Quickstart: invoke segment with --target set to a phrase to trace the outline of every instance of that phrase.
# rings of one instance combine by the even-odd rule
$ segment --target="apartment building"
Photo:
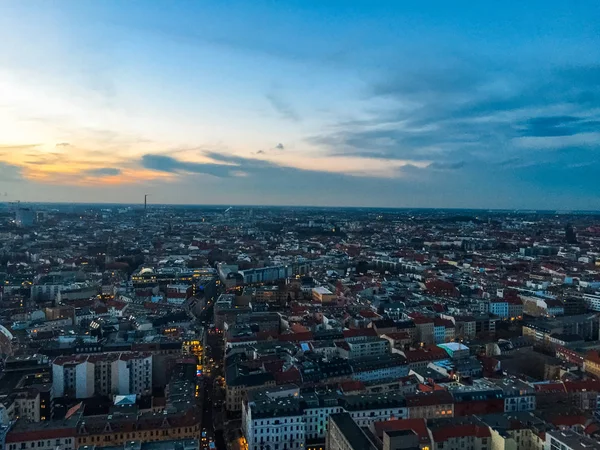
[[[95,395],[146,395],[152,391],[152,354],[148,352],[116,352],[113,353],[82,355],[55,358],[52,364],[53,384],[53,392],[55,397],[89,398]]]
[[[359,427],[366,427],[375,422],[395,418],[406,418],[409,414],[402,394],[365,394],[344,396],[334,391],[319,392],[313,391],[300,393],[297,386],[287,386],[284,388],[259,390],[248,394],[248,400],[244,402],[242,414],[242,427],[248,443],[249,450],[259,450],[268,445],[273,447],[287,443],[288,450],[300,449],[319,442],[322,448],[329,429],[329,417],[333,414],[346,413]]]
[[[371,357],[386,355],[390,353],[390,342],[386,339],[375,337],[365,337],[364,339],[350,342],[340,342],[336,343],[338,349],[338,353],[340,357],[348,359],[353,359],[373,356]]]

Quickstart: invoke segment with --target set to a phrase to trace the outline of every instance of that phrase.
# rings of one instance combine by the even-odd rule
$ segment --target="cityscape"
[[[245,0],[0,0],[0,450],[600,450],[600,1]]]
[[[600,449],[600,214],[583,212],[346,208],[296,208],[253,206],[175,206],[147,204],[134,205],[6,203],[0,211],[0,293],[1,307],[0,449],[250,450],[393,449]]]

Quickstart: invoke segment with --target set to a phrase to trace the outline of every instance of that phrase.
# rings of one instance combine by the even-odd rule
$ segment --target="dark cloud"
[[[284,99],[279,93],[271,92],[264,95],[274,110],[282,117],[287,120],[297,122],[301,120],[299,115],[289,102]]]
[[[465,161],[458,161],[456,162],[434,162],[428,166],[427,167],[428,169],[447,170],[457,170],[462,168],[465,167],[466,163]]]
[[[474,64],[468,63],[453,66],[427,67],[420,70],[399,70],[372,84],[368,92],[369,99],[386,101],[386,109],[373,113],[371,119],[340,123],[329,133],[311,137],[309,142],[328,148],[331,154],[418,161],[432,161],[431,169],[449,168],[462,165],[466,161],[481,164],[500,163],[518,158],[520,166],[547,160],[546,147],[554,149],[573,144],[566,137],[578,136],[580,146],[598,149],[598,140],[582,135],[600,131],[600,66],[590,66],[512,71],[497,64]],[[589,161],[592,153],[579,155]],[[525,143],[521,139],[544,138]]]
[[[0,182],[13,182],[22,180],[22,175],[20,167],[5,163],[0,162]]]
[[[265,151],[263,150],[259,150],[255,153],[258,155],[263,154],[265,154]]]
[[[284,170],[286,169],[270,162],[262,160],[241,157],[233,155],[210,151],[206,151],[202,154],[207,157],[216,162],[205,163],[185,162],[171,156],[163,155],[147,154],[142,157],[142,166],[148,169],[171,173],[206,174],[218,177],[233,177],[240,173],[255,174],[267,171],[275,171]]]
[[[91,169],[91,170],[86,171],[87,174],[91,176],[99,177],[108,176],[116,176],[121,174],[121,170],[117,168],[104,167],[104,168]]]
[[[219,177],[225,177],[232,176],[232,171],[238,169],[234,166],[223,164],[185,162],[169,156],[163,155],[147,154],[142,157],[142,166],[148,169],[170,173],[189,173],[204,174]]]
[[[550,137],[571,136],[583,133],[596,132],[600,132],[600,120],[587,120],[586,118],[571,116],[542,116],[528,119],[522,123],[521,132],[522,136],[537,137]]]
[[[282,143],[278,143],[275,147],[275,149],[280,150],[284,150],[285,148],[283,144]]]

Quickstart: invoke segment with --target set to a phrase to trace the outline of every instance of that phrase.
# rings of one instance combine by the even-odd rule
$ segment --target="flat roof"
[[[330,290],[325,287],[321,286],[320,286],[313,288],[313,291],[323,295],[333,294]]]
[[[349,444],[351,449],[356,450],[376,450],[377,447],[369,440],[365,434],[348,413],[330,414],[330,421],[334,422],[340,430]]]

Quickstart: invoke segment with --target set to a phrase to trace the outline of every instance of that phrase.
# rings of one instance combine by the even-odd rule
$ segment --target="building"
[[[560,431],[562,430],[552,430],[546,432],[545,446],[545,450],[581,450],[600,449],[600,441],[591,438],[568,430]]]
[[[250,373],[242,367],[235,364],[226,368],[226,403],[225,401],[226,410],[230,412],[241,411],[243,402],[246,398],[248,393],[254,390],[262,388],[266,386],[275,386],[275,379],[273,374],[264,372],[254,373]]]
[[[92,354],[85,354],[73,356],[58,357],[52,362],[53,385],[53,393],[55,397],[89,398],[95,395],[146,395],[152,392],[152,354],[148,352],[116,352],[114,353]]]
[[[470,386],[461,385],[455,386],[449,386],[448,388],[454,399],[454,413],[455,417],[486,414],[503,413],[505,408],[505,403],[502,390],[495,386],[491,386],[488,382],[476,383]]]
[[[312,289],[312,297],[314,301],[321,303],[330,303],[334,302],[336,297],[334,293],[333,293],[328,289],[322,286],[319,286]]]
[[[504,405],[504,412],[508,413],[512,412],[533,411],[536,409],[536,400],[535,389],[533,386],[513,377],[506,377],[501,379],[493,379],[489,381],[498,387],[503,391]]]
[[[432,450],[463,450],[467,448],[474,450],[481,450],[494,448],[492,441],[492,436],[489,428],[483,424],[454,421],[448,422],[434,423],[429,426],[432,438],[433,445]]]
[[[577,335],[586,340],[598,340],[599,330],[598,318],[596,314],[583,314],[570,316],[558,317],[550,319],[536,319],[529,321],[523,325],[523,335],[541,343],[548,343],[550,339],[551,335],[558,334]]]
[[[406,395],[406,399],[408,410],[408,415],[410,419],[419,418],[428,419],[454,417],[454,400],[451,394],[444,390],[442,390],[424,393],[417,393],[410,395]]]
[[[394,353],[380,356],[372,356],[360,358],[351,361],[352,371],[352,378],[361,381],[374,381],[392,378],[401,378],[407,376],[409,370],[405,359],[402,355]]]
[[[124,413],[118,412],[107,415],[89,416],[82,417],[77,423],[76,434],[76,448],[80,449],[84,446],[98,447],[113,446],[121,446],[132,441],[141,441],[145,442],[183,440],[197,439],[200,433],[200,414],[195,408],[191,409],[141,413],[136,411],[131,413]]]
[[[299,450],[303,448],[306,440],[305,435],[306,426],[301,406],[297,397],[285,397],[269,398],[270,401],[257,402],[250,400],[248,406],[244,407],[242,422],[247,443],[250,450],[261,450],[267,447],[275,448],[285,444],[291,450]]]
[[[246,284],[270,282],[290,278],[293,274],[293,267],[290,265],[280,265],[278,266],[273,266],[249,269],[239,271],[239,273],[243,278],[243,282]]]
[[[329,431],[329,417],[333,414],[346,413],[360,427],[367,427],[377,421],[407,417],[407,409],[404,396],[398,393],[376,394],[343,395],[335,391],[318,392],[310,390],[300,393],[297,386],[291,385],[274,389],[266,388],[251,392],[243,405],[242,416],[242,428],[247,441],[249,450],[260,450],[269,446],[281,445],[287,442],[287,449],[299,449],[316,446],[323,448]]]
[[[41,420],[40,408],[41,402],[41,396],[39,391],[35,389],[25,389],[15,394],[15,412],[16,416],[33,422],[40,422]]]
[[[192,296],[193,292],[193,287],[188,284],[168,284],[166,291],[166,299],[168,303],[175,305],[183,305],[186,299]]]
[[[326,450],[376,450],[376,447],[351,417],[348,413],[340,413],[330,415],[327,435],[326,440]]]
[[[416,330],[416,339],[420,342],[427,344],[435,344],[434,325],[434,320],[430,318],[420,317],[414,317],[413,320],[415,324]],[[445,330],[443,330],[444,334],[445,337]]]
[[[18,420],[6,435],[5,448],[7,450],[36,449],[34,450],[55,450],[58,448],[62,450],[74,450],[78,448],[77,443],[77,424],[79,419],[77,415],[63,419],[37,423]]]
[[[476,333],[476,322],[474,318],[466,316],[460,317],[453,317],[455,325],[455,338],[468,339],[475,337]]]
[[[470,355],[470,351],[468,347],[460,343],[454,342],[448,342],[450,343],[441,344],[437,346],[442,349],[447,353],[450,358],[455,359],[459,359],[468,358]]]
[[[386,439],[386,435],[391,436],[397,436],[397,433],[401,433],[402,440],[405,445],[401,446],[397,445],[386,447],[392,450],[408,449],[421,450],[427,450],[432,448],[432,443],[429,429],[427,427],[427,421],[424,419],[395,419],[384,421],[376,422],[369,427],[371,434],[375,438],[378,448],[386,449],[385,445]]]
[[[177,440],[156,441],[152,442],[144,441],[128,441],[125,445],[109,446],[102,446],[102,447],[90,445],[86,445],[79,447],[79,450],[200,450],[200,441],[197,439],[175,439]]]
[[[586,355],[584,361],[584,371],[588,373],[597,377],[600,377],[600,353],[596,350],[590,350]]]
[[[83,356],[71,357],[57,358],[52,362],[53,385],[53,391],[54,397],[88,398],[93,396],[95,391],[94,380],[94,365],[88,361],[88,355],[81,355]]]
[[[338,353],[342,358],[351,359],[386,355],[390,353],[390,348],[388,340],[376,337],[365,337],[363,340],[348,342],[345,341],[336,343],[338,349]]]
[[[29,208],[23,208],[21,207],[16,210],[15,215],[15,222],[17,226],[23,228],[30,227],[34,225],[36,221],[36,212]]]
[[[600,295],[596,294],[592,294],[586,293],[582,295],[583,301],[584,302],[586,307],[590,310],[600,312]]]

